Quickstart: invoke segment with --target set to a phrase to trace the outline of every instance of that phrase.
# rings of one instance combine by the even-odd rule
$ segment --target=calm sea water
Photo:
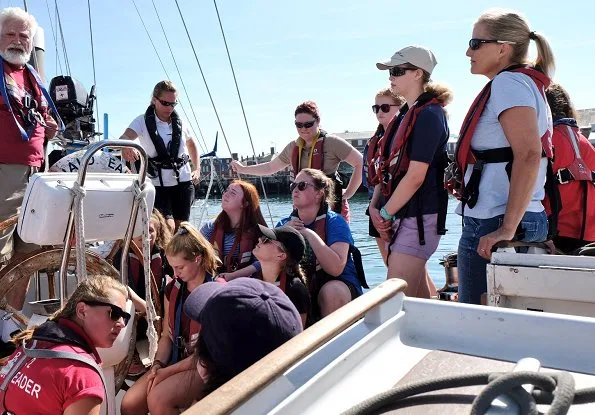
[[[358,194],[350,199],[351,217],[350,226],[356,246],[360,249],[367,280],[370,287],[374,287],[386,279],[386,270],[374,239],[368,236],[368,217],[364,214],[368,204],[367,194]],[[445,282],[444,268],[439,264],[439,260],[446,254],[456,251],[461,231],[461,218],[454,213],[457,201],[452,198],[449,203],[449,208],[446,222],[448,231],[446,235],[442,237],[438,249],[428,262],[429,272],[437,287],[441,288]],[[263,214],[270,227],[270,216],[272,216],[274,224],[291,213],[292,208],[290,196],[276,196],[268,199],[269,214],[266,201],[261,201]],[[209,199],[204,220],[212,219],[220,212],[220,199]],[[191,221],[198,226],[199,217],[202,200],[198,199],[193,206]]]

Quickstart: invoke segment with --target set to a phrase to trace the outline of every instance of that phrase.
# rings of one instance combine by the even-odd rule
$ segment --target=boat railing
[[[326,317],[280,347],[214,391],[183,413],[187,415],[210,414],[226,414],[231,412],[269,384],[288,369],[361,319],[370,311],[404,290],[407,286],[405,281],[398,279],[390,279]]]

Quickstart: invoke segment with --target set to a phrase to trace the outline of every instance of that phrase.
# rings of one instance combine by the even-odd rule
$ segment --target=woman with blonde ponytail
[[[110,348],[132,316],[125,311],[128,297],[128,289],[122,284],[109,276],[94,276],[80,282],[67,303],[44,323],[35,329],[26,331],[12,339],[19,346],[0,371],[0,385],[10,378],[6,388],[0,391],[0,408],[3,413],[26,414],[64,414],[68,415],[99,414],[100,406],[104,398],[104,386],[98,365],[101,361],[96,348]],[[91,362],[85,363],[72,357],[37,358],[28,356],[29,348],[33,352],[40,350],[49,350],[68,354]]]
[[[181,222],[178,231],[171,239],[165,250],[168,261],[173,270],[174,279],[168,283],[165,289],[164,312],[162,331],[154,361],[149,371],[142,376],[126,393],[121,402],[121,415],[142,414],[177,413],[178,408],[188,407],[204,387],[202,379],[194,375],[195,365],[191,356],[200,333],[200,325],[183,313],[183,307],[190,293],[206,282],[212,281],[212,277],[220,264],[217,254],[206,238],[193,226],[188,222]]]
[[[517,239],[529,242],[544,241],[548,234],[548,220],[542,204],[548,161],[553,155],[551,143],[552,118],[544,95],[554,71],[554,58],[550,47],[543,34],[533,31],[524,17],[514,10],[492,9],[483,13],[475,22],[466,55],[470,58],[470,73],[486,76],[489,80],[472,105],[463,123],[456,152],[455,192],[462,199],[456,213],[463,215],[463,229],[458,250],[459,302],[479,304],[482,293],[487,292],[486,277],[486,265],[490,259],[493,246],[499,241]],[[528,49],[531,41],[536,43],[538,54],[535,62],[528,61]]]

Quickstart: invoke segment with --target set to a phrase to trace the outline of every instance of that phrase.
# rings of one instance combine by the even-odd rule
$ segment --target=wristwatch
[[[395,218],[395,216],[394,215],[390,215],[386,210],[385,207],[383,207],[380,209],[380,213],[381,217],[387,220],[394,220]]]

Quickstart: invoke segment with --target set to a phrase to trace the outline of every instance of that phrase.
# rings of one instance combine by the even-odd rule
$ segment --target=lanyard
[[[35,125],[29,128],[30,131],[26,131],[17,120],[11,105],[6,88],[6,75],[4,72],[4,59],[0,56],[0,66],[2,69],[2,78],[0,82],[0,93],[4,102],[12,116],[20,132],[23,141],[29,141],[30,137],[34,130]],[[39,76],[32,66],[26,63],[26,67],[33,76],[37,84],[45,98],[51,110],[55,115],[57,119],[56,120],[59,126],[59,131],[63,133],[65,127],[55,105],[46,89],[43,85]]]

